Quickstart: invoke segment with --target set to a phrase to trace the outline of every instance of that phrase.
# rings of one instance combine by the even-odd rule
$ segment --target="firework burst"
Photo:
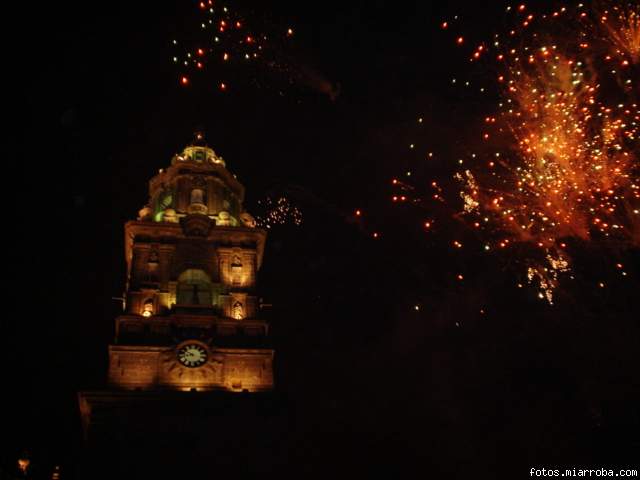
[[[263,212],[256,217],[257,225],[262,228],[270,229],[276,226],[290,225],[295,226],[300,226],[303,221],[303,215],[299,208],[292,204],[288,198],[282,196],[275,199],[269,196],[258,202],[259,207]]]
[[[497,112],[482,133],[488,151],[493,151],[491,161],[455,174],[463,184],[464,214],[484,220],[473,224],[484,225],[485,233],[502,247],[508,244],[529,244],[541,253],[528,261],[527,274],[529,281],[539,283],[541,297],[551,302],[561,274],[571,271],[571,256],[566,244],[572,239],[587,242],[607,242],[635,246],[640,245],[640,186],[637,142],[640,114],[635,98],[634,78],[623,69],[631,60],[636,61],[637,12],[616,8],[616,22],[602,16],[596,21],[595,11],[560,11],[540,16],[540,29],[531,29],[536,17],[521,7],[519,21],[523,32],[510,42],[494,41],[495,56],[502,66],[497,77],[502,91]],[[599,44],[594,25],[606,26]],[[612,55],[617,55],[619,67],[611,68]],[[485,152],[477,157],[486,161],[489,153]]]
[[[501,257],[522,265],[522,275],[539,289],[538,296],[553,304],[555,291],[565,278],[573,278],[575,249],[593,246],[616,253],[640,246],[640,151],[638,140],[640,125],[638,52],[640,7],[638,3],[610,2],[560,8],[550,12],[532,12],[525,4],[507,8],[507,30],[484,40],[475,42],[457,27],[461,22],[458,17],[441,23],[440,28],[451,37],[452,45],[468,54],[468,61],[479,66],[480,73],[472,82],[458,76],[449,83],[456,89],[462,88],[466,95],[495,95],[495,108],[486,112],[474,139],[464,145],[465,153],[450,159],[458,169],[453,174],[455,184],[421,178],[408,172],[402,181],[395,179],[391,182],[399,194],[392,196],[393,203],[419,206],[421,221],[429,234],[434,233],[433,225],[440,225],[439,232],[449,232],[448,243],[456,250],[463,251],[460,232],[450,220],[463,220],[462,225],[476,237],[485,252],[502,252]],[[433,161],[431,151],[426,160]]]
[[[259,84],[258,70],[285,71],[289,68],[280,62],[278,53],[283,47],[284,43],[293,37],[294,31],[289,27],[274,27],[265,21],[252,22],[238,10],[212,0],[204,0],[197,3],[197,17],[186,33],[184,40],[173,39],[171,43],[173,48],[172,59],[178,70],[179,82],[184,88],[192,84],[194,78],[206,78],[209,82],[213,76],[213,86],[224,92],[231,86],[230,79],[236,76],[231,69],[243,69],[246,79],[255,84]],[[208,72],[207,76],[202,74]]]

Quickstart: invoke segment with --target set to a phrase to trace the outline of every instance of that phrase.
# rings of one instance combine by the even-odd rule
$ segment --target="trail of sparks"
[[[606,3],[605,5],[601,6],[600,23],[605,30],[605,37],[611,44],[619,55],[628,57],[632,63],[637,64],[640,60],[640,13],[637,6],[627,5],[614,5],[607,7]]]
[[[232,66],[239,67],[258,66],[276,70],[281,67],[274,55],[275,43],[291,38],[295,34],[291,27],[274,31],[265,25],[260,29],[254,29],[240,12],[212,0],[203,0],[198,3],[198,22],[189,31],[188,38],[183,41],[172,40],[173,51],[172,61],[178,68],[180,86],[189,87],[196,76],[201,76],[202,72],[208,71],[216,79],[212,82],[222,92],[227,91],[230,85],[230,78],[235,77],[229,70]],[[254,76],[250,81],[258,82]]]

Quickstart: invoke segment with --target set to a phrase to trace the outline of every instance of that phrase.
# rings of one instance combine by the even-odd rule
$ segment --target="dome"
[[[174,156],[172,163],[173,166],[177,163],[188,162],[204,165],[220,165],[226,168],[226,165],[222,157],[217,155],[214,150],[207,145],[204,139],[204,135],[200,132],[196,132],[194,139],[183,151],[182,153]]]
[[[255,228],[255,221],[243,208],[244,188],[228,170],[222,157],[217,155],[212,148],[207,145],[202,134],[197,132],[193,140],[181,153],[174,156],[170,167],[160,170],[158,174],[150,180],[148,206],[140,211],[139,219],[144,221],[165,222],[175,223],[189,215],[201,215],[209,218],[213,225],[223,227],[234,227]]]

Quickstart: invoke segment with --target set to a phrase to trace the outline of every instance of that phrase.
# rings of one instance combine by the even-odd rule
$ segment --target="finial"
[[[196,130],[194,133],[194,140],[192,144],[195,146],[206,146],[206,140],[205,142],[204,132],[201,130]]]

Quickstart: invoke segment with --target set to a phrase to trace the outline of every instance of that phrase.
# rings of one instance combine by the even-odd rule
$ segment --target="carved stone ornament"
[[[206,185],[206,180],[201,176],[194,176],[196,177],[192,177],[191,181],[192,183],[192,187],[201,189],[205,189],[207,184]]]
[[[224,211],[220,211],[218,214],[218,219],[217,217],[216,225],[222,226],[226,226],[230,225],[231,221],[231,216],[228,212]]]
[[[212,221],[207,216],[199,214],[190,214],[181,219],[182,226],[184,233],[188,236],[195,236],[206,237],[209,233],[212,226]]]
[[[163,216],[163,221],[168,222],[174,223],[178,221],[178,218],[175,210],[170,208],[164,211]]]
[[[187,210],[189,213],[206,215],[208,213],[208,209],[206,205],[202,203],[191,203],[188,208]]]
[[[250,214],[248,212],[244,212],[240,214],[240,219],[244,226],[251,228],[255,228],[256,226],[256,221],[254,217]]]
[[[141,210],[139,210],[138,216],[138,220],[143,221],[148,220],[151,218],[152,214],[152,210],[149,205],[145,205]]]

